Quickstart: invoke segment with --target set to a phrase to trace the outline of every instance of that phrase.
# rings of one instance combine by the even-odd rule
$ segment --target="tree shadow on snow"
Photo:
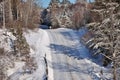
[[[78,30],[71,30],[67,29],[67,30],[60,31],[61,35],[65,37],[64,38],[68,39],[69,40],[75,41],[76,40],[80,40],[81,37],[88,32],[88,29],[83,27],[82,29],[81,27],[81,29],[77,31]],[[73,37],[74,34],[74,39]]]
[[[83,45],[82,46],[78,46],[78,48],[74,46],[76,46],[77,45],[69,47],[67,46],[55,44],[50,44],[50,46],[49,46],[52,51],[55,51],[51,54],[61,54],[71,57],[75,58],[79,60],[80,59],[88,59],[97,64],[100,65],[102,65],[100,63],[101,59],[101,56],[100,55],[93,57],[90,53],[88,49]],[[99,64],[98,64],[98,63],[99,63]]]

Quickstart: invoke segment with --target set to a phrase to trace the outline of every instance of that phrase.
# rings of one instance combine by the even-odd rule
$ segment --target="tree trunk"
[[[3,1],[3,29],[5,29],[5,1]]]
[[[27,0],[27,8],[26,12],[27,10],[25,17],[25,26],[29,25],[28,24],[28,22],[30,11],[31,0]]]
[[[116,71],[116,62],[114,60],[113,65],[114,65],[113,72],[113,80],[117,80]]]
[[[25,26],[29,25],[28,24],[29,19],[31,16],[33,5],[33,0],[27,0],[27,5],[28,3],[27,7],[27,11],[26,14],[25,18],[26,16],[25,21]]]
[[[9,21],[13,21],[12,9],[11,0],[9,0],[8,4],[9,2]]]

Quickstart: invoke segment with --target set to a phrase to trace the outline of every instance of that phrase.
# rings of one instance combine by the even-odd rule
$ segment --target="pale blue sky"
[[[50,2],[50,0],[38,0],[40,1],[40,5],[41,3],[43,7],[46,8]],[[74,3],[76,0],[70,0],[70,2]],[[93,0],[91,0],[91,1],[95,1]],[[63,0],[59,0],[61,1]],[[86,0],[88,1],[90,1],[88,0]]]

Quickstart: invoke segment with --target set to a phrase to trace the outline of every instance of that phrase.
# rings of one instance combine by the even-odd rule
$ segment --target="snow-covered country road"
[[[47,31],[50,39],[50,45],[51,51],[52,61],[48,61],[50,68],[54,69],[53,70],[53,80],[91,80],[91,78],[88,74],[87,70],[85,69],[92,68],[88,66],[88,63],[86,65],[86,60],[80,58],[87,57],[85,58],[89,57],[88,51],[84,46],[79,43],[79,38],[75,36],[77,35],[71,30],[72,31],[65,29],[61,29],[57,30]],[[48,70],[48,74],[52,74],[49,72]],[[84,67],[85,65],[89,67]],[[47,56],[47,53],[46,54]],[[49,80],[49,77],[48,78]]]
[[[47,60],[48,66],[49,67],[48,72],[48,80],[95,80],[99,80],[100,78],[100,70],[103,69],[104,71],[104,68],[100,67],[98,63],[98,66],[94,61],[86,47],[82,44],[80,42],[80,36],[76,31],[68,29],[62,28],[61,29],[49,30],[47,30],[47,31],[49,38],[50,42],[48,47],[50,47],[51,53],[51,60],[50,62],[48,58]],[[52,70],[52,74],[50,70],[49,69]],[[51,73],[52,75],[52,79],[51,78]],[[47,53],[46,54],[47,56]]]
[[[30,30],[30,33],[25,35],[27,40],[27,41],[31,47],[31,56],[34,56],[36,60],[38,67],[38,68],[32,75],[28,80],[44,80],[47,75],[47,77],[48,80],[100,80],[100,78],[104,78],[103,80],[107,80],[105,78],[108,78],[112,75],[109,75],[106,68],[100,66],[98,61],[94,58],[91,55],[86,47],[81,43],[80,42],[80,36],[85,32],[83,31],[77,32],[77,31],[69,29],[61,28],[60,29],[56,29],[44,30],[40,29],[37,33],[35,32],[31,32]],[[105,75],[106,76],[102,76],[100,73],[101,70],[103,70],[103,72]],[[26,80],[28,79],[23,79]]]

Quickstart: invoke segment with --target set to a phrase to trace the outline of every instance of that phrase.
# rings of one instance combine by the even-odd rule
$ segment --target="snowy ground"
[[[33,73],[32,80],[44,80],[46,77],[46,68],[45,59],[45,55],[47,52],[48,54],[50,50],[49,49],[47,46],[49,45],[49,38],[46,31],[40,29],[36,32],[32,32],[30,31],[28,32],[30,33],[25,35],[28,42],[31,48],[31,55],[33,58],[34,56],[36,60],[35,61],[37,62],[37,66],[38,66],[37,70]]]
[[[46,77],[48,77],[48,80],[100,80],[100,78],[104,78],[101,80],[108,80],[105,78],[111,78],[111,76],[108,70],[100,65],[101,62],[96,58],[92,57],[87,48],[81,43],[80,42],[80,38],[85,32],[84,30],[80,30],[79,32],[69,29],[62,28],[58,29],[44,30],[40,29],[35,31],[30,31],[30,30],[26,33],[24,34],[30,46],[31,50],[30,56],[35,57],[35,60],[37,63],[38,68],[31,74],[26,74],[26,72],[23,76],[23,73],[21,69],[22,66],[17,68],[17,71],[15,68],[14,70],[15,74],[14,72],[11,76],[11,80],[45,80]],[[103,71],[103,75],[99,72],[101,72],[102,69]],[[23,65],[22,62],[21,65]]]
[[[101,66],[101,62],[100,61],[99,56],[95,57],[91,56],[88,49],[81,43],[80,42],[80,38],[87,30],[82,29],[78,32],[70,29],[61,28],[59,29],[51,30],[47,31],[50,39],[50,44],[52,60],[51,63],[48,59],[49,66],[52,70],[53,68],[53,80],[100,80],[100,78],[103,78],[103,80],[106,80],[106,78],[110,78],[111,76],[107,70],[107,69]],[[103,75],[100,74],[101,70],[103,70]],[[48,74],[52,74],[49,71],[48,69]],[[106,76],[106,72],[108,72],[107,74]],[[48,75],[48,78],[50,80],[49,77]]]
[[[13,42],[14,41],[11,41],[16,39],[15,36],[13,36],[11,32],[7,32],[4,30],[0,29],[0,48],[5,48],[5,52],[6,51],[10,52],[13,46],[12,44]]]

